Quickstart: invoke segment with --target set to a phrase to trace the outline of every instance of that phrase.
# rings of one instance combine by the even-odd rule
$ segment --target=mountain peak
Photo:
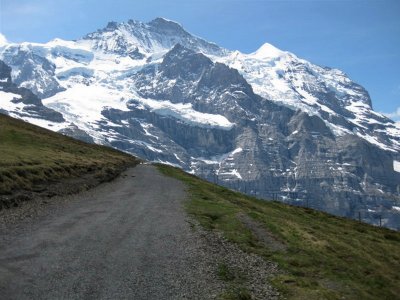
[[[192,35],[188,32],[178,23],[164,18],[159,17],[147,23],[144,23],[140,21],[130,20],[121,23],[113,22],[109,22],[105,28],[98,30],[83,37],[86,40],[91,40],[93,49],[100,50],[110,53],[114,53],[122,55],[134,51],[141,51],[140,59],[145,54],[156,53],[172,49],[175,45],[179,43],[183,46],[196,52],[200,52],[215,55],[223,55],[227,51],[213,43],[208,42],[198,37]]]
[[[165,25],[174,26],[178,26],[182,28],[182,25],[179,23],[172,20],[161,17],[158,17],[153,20],[147,23],[150,25]]]
[[[174,32],[182,34],[191,35],[185,31],[182,26],[182,25],[174,21],[170,20],[160,17],[157,18],[147,23],[149,26],[160,32]]]
[[[118,28],[119,23],[114,21],[109,21],[106,27],[106,28],[110,30],[114,30]]]
[[[284,55],[285,55],[286,52],[283,51],[268,43],[264,43],[259,49],[252,53],[250,54],[253,56],[257,58],[263,59],[264,58],[271,58],[280,57]]]

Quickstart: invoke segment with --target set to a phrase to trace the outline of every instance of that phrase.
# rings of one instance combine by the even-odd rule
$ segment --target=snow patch
[[[149,128],[152,128],[153,126],[152,124],[146,123],[140,123],[141,126],[145,133],[145,135],[153,137],[157,140],[159,139],[159,137],[150,133],[149,130]],[[130,124],[127,122],[129,124],[124,124],[126,125]]]
[[[212,158],[208,159],[201,157],[195,158],[198,160],[203,162],[207,164],[220,164],[226,160],[233,157],[234,155],[243,151],[244,150],[240,147],[239,147],[234,150],[230,152],[221,155],[210,157]]]
[[[237,148],[229,154],[231,155],[229,156],[232,156],[238,153],[240,153],[244,150],[240,147]]]
[[[212,128],[214,127],[226,130],[230,130],[234,125],[234,123],[232,123],[225,117],[221,115],[205,113],[199,112],[193,109],[191,103],[173,103],[167,100],[162,101],[149,99],[140,98],[138,101],[144,105],[152,111],[158,114],[166,116],[170,116],[185,122],[186,123],[194,125],[201,127]]]
[[[225,175],[234,176],[238,178],[238,179],[242,179],[242,177],[240,173],[239,173],[237,169],[233,169],[227,172],[218,172],[218,175],[222,175],[227,176]]]
[[[268,43],[264,43],[259,49],[248,55],[258,59],[266,59],[277,58],[282,56],[285,55],[285,52]]]
[[[170,161],[166,161],[159,159],[154,161],[155,162],[167,165],[178,168],[182,169],[180,168],[183,168],[179,165],[174,163],[168,162]]]
[[[0,100],[1,98],[0,104],[2,108],[7,109],[2,106],[10,105],[6,102],[9,102],[14,99],[20,99],[21,97],[21,95],[16,94],[8,92],[0,91]],[[12,105],[14,105],[13,103]]]
[[[128,111],[126,104],[127,99],[129,99],[131,95],[106,86],[78,84],[49,98],[43,99],[43,104],[49,107],[59,111],[71,118],[74,123],[79,119],[88,122],[95,122],[101,120],[103,117],[101,113],[106,107],[112,107],[119,110]]]
[[[0,90],[0,109],[2,109],[8,112],[11,116],[19,118],[18,114],[14,113],[15,112],[22,112],[23,108],[27,105],[21,102],[15,103],[11,100],[14,100],[21,99],[21,96],[17,94],[6,92]]]
[[[66,122],[56,123],[58,122],[52,122],[47,120],[30,117],[22,117],[22,121],[23,119],[24,121],[38,126],[44,128],[54,131],[56,131],[56,132],[67,127],[68,127],[69,124]]]
[[[399,172],[400,174],[400,161],[398,161],[394,160],[393,163],[393,167],[394,171]]]
[[[33,116],[27,116],[27,112],[24,112],[24,108],[29,106],[21,102],[15,103],[11,100],[17,99],[21,99],[21,96],[17,94],[4,92],[5,91],[0,91],[0,108],[8,112],[10,116],[21,119],[27,122],[53,131],[57,131],[66,127],[67,127],[67,123],[63,122],[59,123],[60,122],[54,122],[47,120],[36,118]]]
[[[395,150],[387,146],[383,143],[379,141],[377,137],[367,134],[363,134],[359,132],[355,133],[360,137],[364,139],[370,143],[375,145],[384,150],[391,151],[391,152],[395,152]]]
[[[182,163],[184,163],[184,161],[175,153],[173,153],[173,154],[178,161]]]

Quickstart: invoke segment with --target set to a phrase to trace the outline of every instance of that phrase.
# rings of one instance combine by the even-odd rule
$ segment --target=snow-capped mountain
[[[282,104],[295,109],[299,109],[306,112],[310,115],[316,115],[322,118],[335,135],[355,134],[384,149],[396,151],[400,151],[400,130],[393,121],[380,114],[373,111],[371,100],[367,91],[360,85],[352,81],[340,70],[317,66],[290,53],[282,51],[269,44],[265,44],[254,53],[246,55],[236,51],[217,60],[239,70],[244,77],[252,86],[255,92],[265,98]]]
[[[0,108],[0,112],[13,115],[15,117],[22,118],[29,122],[30,121],[41,123],[45,122],[60,123],[64,123],[65,121],[61,114],[43,105],[40,99],[28,89],[23,87],[19,87],[14,83],[12,82],[11,75],[11,68],[2,61],[0,61],[0,97],[1,103]]]
[[[196,52],[202,52],[211,55],[223,55],[229,52],[214,44],[194,36],[185,31],[180,24],[163,18],[158,18],[148,23],[144,23],[132,20],[130,20],[126,23],[109,22],[106,28],[97,31],[86,35],[83,39],[90,42],[92,49],[131,57],[133,59],[140,59],[151,56],[158,53],[163,53],[177,44],[181,44]]]
[[[15,44],[4,41],[0,42],[0,57],[11,69],[3,65],[4,83],[17,89],[30,89],[39,99],[29,104],[29,109],[22,107],[16,92],[0,86],[0,107],[1,111],[51,129],[86,140],[109,145],[148,159],[177,165],[192,173],[259,197],[273,198],[294,204],[306,205],[349,217],[356,217],[360,211],[364,220],[372,223],[381,215],[386,226],[400,228],[400,128],[391,120],[373,111],[370,97],[365,89],[352,81],[341,71],[315,65],[266,43],[254,53],[246,54],[225,49],[188,33],[178,23],[160,18],[146,23],[131,20],[125,23],[110,22],[107,26],[76,41],[53,40],[45,44],[27,43]],[[40,112],[30,113],[33,107],[42,107]]]

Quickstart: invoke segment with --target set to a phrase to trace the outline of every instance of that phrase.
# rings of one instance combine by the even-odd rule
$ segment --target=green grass
[[[222,300],[242,300],[251,299],[251,295],[246,287],[246,280],[245,275],[241,273],[238,269],[235,269],[228,265],[224,263],[220,263],[217,268],[217,274],[220,279],[225,282],[227,286],[226,291],[218,296]]]
[[[230,269],[231,268],[224,263],[220,263],[218,266],[218,270],[217,270],[219,278],[224,281],[232,281],[234,280],[236,276],[234,271]]]
[[[288,299],[400,299],[400,233],[384,228],[380,228],[305,208],[295,207],[272,201],[261,201],[210,183],[171,167],[158,164],[159,169],[165,174],[181,180],[188,185],[191,198],[186,205],[187,211],[197,219],[206,229],[221,231],[228,240],[238,244],[243,250],[261,255],[265,259],[277,262],[283,272],[272,279],[272,284]],[[286,245],[286,249],[274,251],[258,241],[251,231],[240,220],[239,214],[246,214],[264,226],[277,240]],[[227,280],[232,278],[228,266],[219,266],[219,275]],[[240,299],[240,293],[226,294],[226,299]]]
[[[220,298],[222,300],[252,300],[251,295],[246,288],[240,287],[235,287],[237,288],[233,288],[226,292],[221,295]]]
[[[72,178],[81,176],[88,173],[94,173],[99,176],[106,175],[125,165],[133,165],[138,161],[131,156],[107,147],[89,144],[84,143],[73,139],[1,114],[0,115],[0,194],[9,194],[16,190],[34,190],[38,184],[52,181],[63,178]]]

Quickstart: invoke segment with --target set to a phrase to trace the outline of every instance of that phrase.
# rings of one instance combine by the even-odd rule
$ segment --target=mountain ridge
[[[317,66],[266,43],[250,55],[224,49],[186,32],[180,24],[164,19],[158,18],[148,23],[130,20],[125,23],[110,22],[107,26],[76,41],[54,40],[46,44],[7,44],[0,47],[0,58],[12,67],[12,80],[43,96],[43,105],[64,115],[65,123],[45,123],[38,119],[40,124],[57,131],[75,127],[98,143],[107,144],[147,159],[176,165],[209,180],[264,198],[276,198],[295,205],[308,205],[337,214],[356,218],[361,211],[366,221],[374,223],[379,215],[385,215],[384,222],[387,226],[400,226],[398,208],[400,173],[393,168],[400,159],[400,129],[393,121],[373,111],[368,92],[339,70]],[[15,116],[15,110],[8,113]]]

